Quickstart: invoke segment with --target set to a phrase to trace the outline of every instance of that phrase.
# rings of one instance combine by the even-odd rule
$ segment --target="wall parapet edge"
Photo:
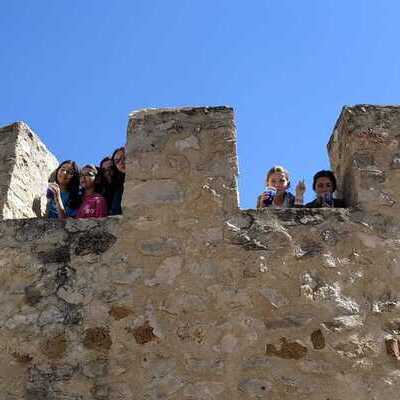
[[[388,400],[398,397],[399,378],[396,348],[400,322],[400,234],[396,205],[375,207],[374,199],[364,197],[365,184],[371,184],[375,191],[386,191],[398,175],[390,159],[395,151],[397,108],[385,128],[378,130],[379,110],[373,109],[373,116],[361,121],[340,122],[336,128],[338,140],[330,148],[340,150],[343,163],[333,158],[333,166],[349,174],[355,182],[353,192],[358,207],[346,209],[327,209],[239,210],[236,198],[236,149],[232,109],[157,112],[153,110],[136,113],[128,127],[128,171],[124,216],[93,220],[67,220],[25,219],[0,221],[0,271],[2,307],[0,313],[0,391],[13,400],[54,399],[88,400],[134,398],[150,400],[175,399],[239,400],[256,398],[313,400],[362,398]],[[370,164],[385,170],[385,178],[359,179]],[[360,147],[365,155],[374,154],[373,162],[362,167],[357,153]],[[360,142],[359,133],[368,132],[368,126],[373,130]],[[346,130],[350,122],[357,128],[350,133]]]

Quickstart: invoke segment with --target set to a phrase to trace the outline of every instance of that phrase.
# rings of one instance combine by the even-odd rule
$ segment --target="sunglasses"
[[[80,177],[94,177],[97,175],[93,172],[84,172],[86,173],[82,173],[81,172]]]
[[[70,175],[71,176],[75,175],[75,171],[70,169],[59,168],[61,169],[59,170],[62,174],[66,175]]]
[[[119,163],[125,162],[125,156],[123,156],[119,158],[115,158],[114,161],[116,164],[121,164]]]

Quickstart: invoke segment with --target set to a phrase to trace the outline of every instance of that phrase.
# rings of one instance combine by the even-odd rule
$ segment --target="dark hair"
[[[59,164],[59,165],[55,171],[51,174],[49,178],[49,182],[55,181],[59,185],[58,178],[58,173],[62,166],[66,164],[71,164],[74,172],[74,174],[67,188],[67,189],[70,194],[69,200],[67,206],[73,209],[77,209],[80,205],[81,201],[79,190],[80,183],[79,180],[80,169],[78,164],[72,160],[66,160]]]
[[[98,180],[100,188],[100,193],[105,197],[111,196],[110,192],[112,192],[112,187],[114,186],[115,182],[115,177],[117,173],[117,171],[116,167],[115,167],[111,157],[107,156],[101,160],[101,161],[98,168],[99,169],[99,173]],[[109,183],[104,174],[103,168],[103,164],[108,161],[112,162],[111,169],[112,172],[111,177],[111,183],[110,181]]]
[[[119,151],[123,151],[125,154],[125,147],[121,147],[114,150],[114,151],[111,158],[112,159],[115,173],[114,175],[115,185],[120,187],[124,185],[125,177],[125,173],[122,172],[117,168],[114,160],[116,155]]]
[[[113,163],[113,159],[111,157],[107,156],[106,157],[102,159],[99,165],[100,171],[102,168],[103,163],[107,161],[112,161]],[[114,166],[114,163],[113,164]]]
[[[330,179],[330,180],[332,184],[332,192],[335,192],[337,187],[337,184],[335,176],[332,171],[326,170],[321,170],[316,173],[313,178],[313,189],[315,192],[316,184],[317,180],[322,177],[326,177],[326,178]]]
[[[95,188],[95,192],[101,194],[102,186],[100,171],[100,169],[93,164],[86,164],[81,168],[81,172],[84,169],[91,169],[95,174],[95,182],[94,180]]]
[[[112,159],[114,166],[115,164],[115,163],[114,159],[117,153],[117,152],[122,151],[123,151],[125,155],[125,147],[121,147],[119,148],[118,148],[115,150],[114,151],[111,158]]]
[[[97,176],[98,172],[99,172],[97,167],[93,164],[88,164],[84,165],[81,169],[81,171],[86,168],[87,169],[92,169],[96,174]]]

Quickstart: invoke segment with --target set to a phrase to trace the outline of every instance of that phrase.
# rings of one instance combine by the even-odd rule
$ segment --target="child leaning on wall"
[[[274,166],[268,171],[265,182],[266,186],[266,190],[262,194],[258,196],[257,203],[257,209],[268,207],[279,208],[289,208],[303,205],[303,198],[305,190],[305,186],[304,181],[300,180],[296,186],[296,196],[287,191],[290,186],[290,179],[288,171],[283,166]]]
[[[82,203],[77,212],[76,218],[99,218],[107,216],[107,203],[105,198],[100,194],[99,176],[99,170],[93,165],[88,164],[83,167],[80,174],[80,184],[83,191],[82,199]]]
[[[122,214],[122,210],[121,205],[124,188],[125,177],[126,169],[126,154],[125,147],[120,147],[114,151],[111,158],[113,165],[114,169],[113,182],[113,195],[110,207],[110,215],[117,215]]]
[[[81,201],[79,194],[79,179],[80,169],[76,162],[70,160],[66,160],[61,163],[53,173],[50,178],[47,194],[46,216],[49,218],[56,218],[63,219],[69,217],[75,217]]]
[[[327,207],[334,208],[341,208],[345,207],[344,201],[342,199],[338,199],[334,197],[334,192],[336,191],[337,185],[336,178],[332,171],[326,170],[321,170],[316,173],[313,178],[313,189],[316,193],[316,197],[313,201],[306,204],[305,207],[308,208],[323,208]]]

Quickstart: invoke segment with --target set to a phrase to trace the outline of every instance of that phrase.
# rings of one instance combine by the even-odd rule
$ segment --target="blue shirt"
[[[64,206],[65,212],[67,217],[75,217],[77,212],[77,210],[70,207],[66,205],[69,203],[70,196],[70,192],[61,192],[61,199]],[[50,198],[52,199],[48,199],[47,207],[48,213],[48,218],[58,218],[58,210],[54,198]]]
[[[109,215],[118,215],[122,214],[122,210],[121,206],[123,191],[122,186],[121,188],[117,188],[113,194],[111,205],[109,211]]]

